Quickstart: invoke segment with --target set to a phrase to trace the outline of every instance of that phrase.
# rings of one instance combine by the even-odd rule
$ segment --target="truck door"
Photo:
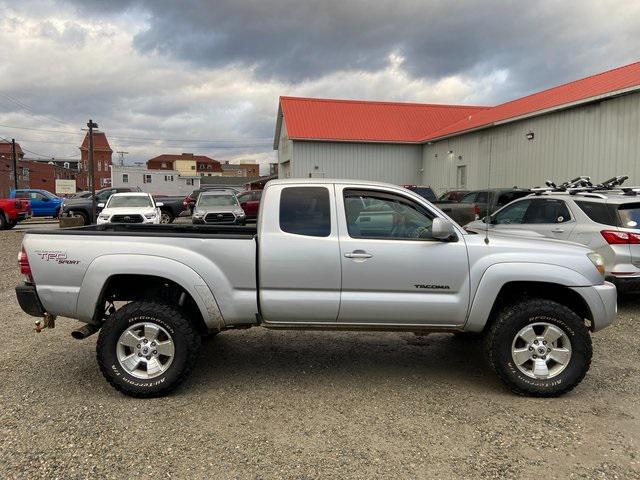
[[[267,321],[317,323],[336,322],[340,300],[340,254],[338,241],[334,184],[309,185],[301,184],[272,185],[264,195],[259,226],[258,264],[259,298],[262,316]]]
[[[465,242],[461,235],[456,242],[441,242],[430,237],[431,224],[434,215],[428,208],[397,192],[371,189],[352,189],[336,185],[336,197],[339,203],[338,218],[342,271],[342,287],[339,322],[361,324],[460,325],[465,322],[469,299],[469,266]]]

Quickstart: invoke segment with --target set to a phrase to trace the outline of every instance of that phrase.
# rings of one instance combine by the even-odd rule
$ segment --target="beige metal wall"
[[[560,183],[568,178],[580,175],[589,175],[594,179],[600,181],[618,174],[630,175],[629,185],[640,185],[640,92],[629,95],[484,130],[425,145],[423,149],[423,166],[422,183],[430,185],[438,192],[456,187],[457,166],[467,165],[467,188],[471,189],[502,186],[531,186],[542,185],[547,178]],[[528,141],[526,134],[533,131],[534,139]],[[488,159],[491,155],[490,176]]]
[[[421,178],[422,158],[423,145],[367,143],[320,142],[305,141],[293,141],[293,158],[291,164],[291,176],[299,178],[317,177],[372,180],[400,184],[417,184]]]

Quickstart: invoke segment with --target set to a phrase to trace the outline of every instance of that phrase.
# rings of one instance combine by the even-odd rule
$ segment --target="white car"
[[[102,208],[97,220],[97,224],[116,223],[129,223],[160,224],[162,202],[155,202],[151,195],[147,193],[137,192],[115,193],[109,198],[106,204],[100,203],[97,208]]]

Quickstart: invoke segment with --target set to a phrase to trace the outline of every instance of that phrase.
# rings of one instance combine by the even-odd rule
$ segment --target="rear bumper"
[[[41,317],[44,315],[45,311],[37,294],[35,285],[26,284],[22,284],[15,287],[16,295],[19,305],[24,312],[32,316]]]
[[[640,293],[640,275],[635,275],[633,276],[620,277],[616,276],[608,276],[607,280],[615,285],[619,293],[623,294],[628,293]]]
[[[614,322],[617,314],[617,291],[615,285],[609,282],[604,282],[604,284],[585,287],[573,287],[572,289],[581,295],[587,304],[591,313],[592,319],[592,329],[594,332],[602,329]]]

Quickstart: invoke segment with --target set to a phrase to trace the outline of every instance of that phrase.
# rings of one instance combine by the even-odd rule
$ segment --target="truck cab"
[[[63,199],[45,190],[37,189],[19,189],[11,191],[10,198],[17,198],[29,200],[31,202],[32,216],[37,217],[51,217],[58,218],[63,200]]]

